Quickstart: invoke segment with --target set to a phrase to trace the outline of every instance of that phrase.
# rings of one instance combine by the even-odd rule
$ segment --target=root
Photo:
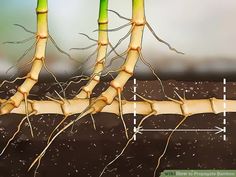
[[[99,30],[99,29],[92,31],[95,32],[100,31],[111,32],[118,31],[126,27],[131,25],[131,22],[127,23],[123,25],[122,25],[119,27],[111,29],[103,30]]]
[[[101,73],[104,71],[102,71],[98,73],[94,73],[93,75],[89,76],[84,75],[82,74],[78,76],[74,76],[69,79],[69,80],[74,79],[80,78],[82,78],[80,80],[78,81],[69,81],[69,83],[63,84],[67,86],[63,89],[66,91],[69,87],[71,84],[78,84],[82,82],[82,81],[86,81],[91,79],[92,78],[97,76],[104,77],[105,77],[109,74],[120,71],[120,69],[117,70],[113,70],[109,71],[104,74]],[[86,68],[86,70],[89,70],[90,68]],[[79,93],[81,89],[81,87],[78,92]],[[93,66],[90,67],[92,68]],[[83,78],[80,77],[85,77]],[[117,59],[116,57],[115,59]],[[106,67],[105,68],[106,70]]]
[[[81,69],[82,69],[83,66],[95,55],[101,46],[99,44],[96,49],[83,61],[81,65],[77,70],[76,72],[77,72]]]
[[[175,52],[179,54],[184,54],[184,53],[179,51],[171,46],[170,44],[163,40],[159,37],[157,36],[155,32],[149,24],[150,23],[146,22],[146,25],[155,38],[160,42],[166,45],[170,50]]]
[[[90,79],[91,78],[87,76],[84,78],[82,78],[78,81],[70,81],[67,86],[66,86],[64,90],[66,91],[69,87],[71,84],[78,84],[82,82],[82,81],[86,81]],[[76,77],[81,77],[79,76],[78,76]]]
[[[24,121],[30,117],[32,115],[36,113],[32,113],[28,115],[23,118],[18,125],[17,128],[16,132],[15,132],[11,138],[10,138],[5,146],[1,152],[0,155],[1,157],[3,155],[7,148],[14,139],[19,132]]]
[[[120,55],[109,41],[109,45],[112,50],[115,54],[121,58],[126,59],[124,57],[120,56]]]
[[[52,71],[50,71],[50,70],[47,66],[44,59],[43,60],[43,65],[46,71],[53,77],[55,81],[59,86],[60,87],[62,92],[63,92],[64,98],[65,96],[65,91],[63,87],[56,77]]]
[[[36,33],[28,29],[22,25],[18,24],[13,24],[14,26],[22,28],[24,31],[32,34],[34,34]]]
[[[22,77],[18,77],[11,81],[5,80],[0,84],[0,88],[5,84],[7,83],[12,84],[14,84],[16,81],[25,79],[28,77],[26,76]]]
[[[129,139],[127,128],[126,124],[123,117],[123,110],[122,106],[121,93],[120,89],[119,88],[118,93],[119,107],[120,117],[122,121],[123,127],[124,125],[124,130],[126,138]]]
[[[117,156],[116,154],[116,157],[105,166],[99,176],[100,177],[103,175],[110,165],[112,165],[115,161],[119,159],[128,147],[132,140],[133,140],[137,133],[139,133],[139,129],[141,128],[141,124],[144,123],[142,122],[154,114],[152,113],[148,115],[143,118],[139,124],[137,128],[137,132],[136,130],[133,135],[130,139],[129,138],[127,142],[121,151]]]
[[[99,176],[100,177],[104,174],[108,167],[114,163],[120,156],[121,158],[121,156],[127,148],[133,139],[134,139],[134,135],[129,139],[128,140],[126,144],[119,154],[111,161],[105,166]]]
[[[131,29],[128,31],[129,32],[125,34],[117,43],[113,48],[114,49],[116,49],[125,39],[129,37],[133,30],[135,25],[132,25]],[[113,51],[112,49],[108,54],[108,57]]]
[[[86,47],[78,48],[72,48],[69,50],[86,50],[94,47],[97,46],[97,42],[96,44],[93,44]]]
[[[96,131],[97,130],[95,120],[93,114],[90,114],[93,125],[94,130]]]
[[[30,41],[34,39],[35,37],[36,36],[32,36],[23,40],[17,41],[8,41],[1,43],[4,44],[22,44]]]
[[[40,166],[41,162],[41,158],[40,158],[34,171],[34,177],[36,177],[38,172],[38,170]]]
[[[17,59],[16,64],[10,67],[6,72],[6,74],[12,69],[18,66],[19,64],[22,60],[35,46],[36,44],[37,46],[37,44],[39,40],[40,39],[36,39],[36,41],[27,49],[26,50],[23,54],[24,55],[22,55]]]
[[[113,46],[109,41],[108,43],[111,48],[111,51],[108,52],[105,57],[100,60],[103,60],[111,55],[112,51],[113,52],[118,56],[112,58],[109,64],[105,67],[103,68],[105,69],[111,66],[113,62],[119,58],[123,58],[123,55],[127,54],[128,51],[125,52],[121,54],[118,54],[116,51],[116,49],[121,43],[123,41],[131,34],[133,28],[131,28],[131,29],[125,36],[121,38],[115,46]],[[88,61],[92,56],[96,54],[99,49],[99,46],[93,53],[88,56],[86,60],[82,64],[76,72],[78,72],[87,61],[88,63]],[[78,33],[80,34],[95,42],[96,42],[98,41],[90,37],[86,34],[82,33]],[[89,66],[89,67],[84,70],[87,70],[91,69],[95,66],[93,65]],[[78,48],[73,48],[76,49]],[[80,49],[79,47],[78,49]]]
[[[160,42],[164,44],[171,50],[179,54],[184,54],[184,53],[179,51],[170,45],[170,44],[159,37],[157,35],[149,23],[146,21],[145,24],[156,39]],[[126,20],[131,22],[132,20],[121,15],[117,12],[113,10],[107,10],[111,12],[112,12],[122,19]]]
[[[108,8],[108,11],[113,13],[116,14],[119,18],[129,21],[130,21],[132,20],[121,15],[117,12],[113,10],[109,10]]]
[[[149,66],[149,68],[152,72],[153,74],[159,82],[161,87],[161,89],[163,93],[166,98],[170,98],[166,95],[165,90],[165,89],[161,80],[158,76],[150,63],[146,61],[142,54],[141,50],[139,50],[139,54],[140,58],[144,65],[145,64],[148,68]]]
[[[29,119],[29,113],[28,109],[29,111],[28,107],[28,103],[27,94],[24,94],[25,106],[26,117],[28,122],[31,134],[31,135],[33,139],[34,135],[32,125]]]
[[[128,50],[126,50],[126,51],[120,54],[116,54],[118,55],[114,57],[110,59],[110,60],[109,64],[104,67],[104,70],[112,66],[113,62],[120,58],[123,58],[124,59],[123,55],[124,57],[128,52]],[[89,70],[93,68],[95,66],[93,65],[92,65],[88,67],[84,70]],[[105,57],[107,57],[111,54],[107,53],[109,54]],[[116,49],[113,48],[112,50],[114,51]]]
[[[43,150],[37,158],[33,161],[28,170],[28,171],[32,169],[31,168],[35,165],[36,162],[40,161],[45,154],[47,150],[53,142],[60,134],[71,126],[76,122],[82,118],[86,115],[92,113],[92,110],[86,109],[76,118],[76,119],[72,121],[64,127],[54,135]]]
[[[112,66],[113,62],[120,58],[124,56],[128,53],[128,50],[126,50],[126,51],[112,58],[111,59],[109,63],[105,68],[106,69]]]
[[[157,164],[154,171],[153,177],[156,177],[158,168],[159,168],[161,161],[161,160],[165,154],[166,152],[171,138],[174,133],[181,125],[188,117],[189,116],[185,116],[178,124],[170,134],[168,137],[165,147],[162,154],[161,155],[158,159]]]
[[[65,116],[57,125],[50,134],[48,139],[47,144],[51,141],[52,136],[57,129],[63,124],[68,117],[69,116]]]
[[[59,52],[65,55],[71,60],[74,62],[79,63],[81,63],[79,61],[75,59],[68,53],[63,50],[58,46],[56,42],[52,37],[53,36],[49,35],[49,38],[52,43]]]
[[[86,34],[84,33],[78,33],[83,36],[84,36],[90,40],[96,42],[97,44],[98,41],[97,40],[92,38]]]

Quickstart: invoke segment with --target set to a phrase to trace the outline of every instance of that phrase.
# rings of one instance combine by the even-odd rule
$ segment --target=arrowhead
[[[214,134],[218,134],[225,131],[224,128],[221,128],[216,126],[215,127],[217,130],[218,131]]]
[[[135,134],[139,133],[137,134],[142,134],[141,130],[142,131],[143,130],[142,127],[137,127],[139,128],[134,127],[134,132]]]

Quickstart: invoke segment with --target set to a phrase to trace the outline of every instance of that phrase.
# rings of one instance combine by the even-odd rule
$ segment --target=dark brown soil
[[[121,120],[116,115],[101,113],[94,116],[96,121],[97,131],[93,129],[91,118],[89,116],[76,123],[72,131],[68,130],[59,136],[47,152],[41,163],[37,177],[50,177],[54,176],[61,177],[98,177],[104,166],[114,158],[121,150],[126,143],[126,141]],[[236,141],[234,136],[236,133],[236,113],[227,113],[227,141],[223,141],[222,133],[216,135],[214,132],[175,132],[165,155],[161,162],[159,173],[165,169],[236,169]],[[0,159],[0,177],[18,177],[33,176],[33,171],[27,173],[27,168],[36,156],[45,147],[47,138],[50,133],[56,125],[63,117],[56,115],[44,115],[31,117],[35,133],[35,137],[31,138],[29,128],[25,126],[12,143]],[[111,165],[103,176],[106,177],[152,177],[158,158],[163,151],[168,135],[168,133],[161,132],[148,132],[137,136],[137,141],[131,143],[123,155],[115,163]],[[223,84],[221,80],[217,82],[201,81],[193,82],[168,80],[163,82],[167,95],[177,99],[174,90],[183,96],[184,89],[187,99],[210,98],[211,97],[223,98]],[[180,128],[206,128],[223,127],[223,115],[205,114],[190,116]],[[11,115],[0,116],[0,149],[2,149],[15,130],[18,123],[23,116]],[[163,100],[164,96],[157,81],[137,81],[137,92],[146,98]],[[147,120],[144,125],[145,128],[174,128],[182,117],[175,115],[163,115],[159,116],[154,116]],[[45,95],[57,97],[54,90],[60,91],[60,86],[48,82],[39,84],[31,91],[30,99],[46,99]],[[0,98],[7,98],[13,94],[16,90],[17,86],[12,84],[7,84],[1,88]],[[227,99],[236,99],[236,82],[227,82]],[[133,81],[131,80],[126,86],[123,96],[127,99],[132,99]],[[78,84],[72,84],[69,88],[66,93],[67,98],[72,98],[80,87]],[[129,128],[130,136],[133,129],[133,115],[125,115],[125,120]],[[101,92],[101,88],[107,88],[107,82],[97,87],[95,95]],[[73,116],[69,119],[71,120],[76,117]],[[142,116],[138,116],[139,121]]]

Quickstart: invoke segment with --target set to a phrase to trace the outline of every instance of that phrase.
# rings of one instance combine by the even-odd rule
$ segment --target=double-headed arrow
[[[180,132],[215,132],[215,134],[220,134],[218,133],[224,132],[224,133],[226,132],[226,128],[224,127],[225,128],[221,128],[216,126],[212,129],[175,129],[177,130],[173,129],[145,129],[141,128],[137,129],[139,128],[136,129],[137,133],[148,132],[173,132],[171,131]]]

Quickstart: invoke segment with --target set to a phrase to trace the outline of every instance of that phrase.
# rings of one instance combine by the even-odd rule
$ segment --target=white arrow
[[[226,128],[224,128],[226,127],[222,128],[215,126],[215,128],[211,129],[175,129],[177,130],[173,129],[144,129],[140,128],[142,129],[136,129],[140,132],[170,132],[174,131],[179,132],[215,132],[215,134],[220,134],[218,133],[224,132],[224,133],[226,132]]]

